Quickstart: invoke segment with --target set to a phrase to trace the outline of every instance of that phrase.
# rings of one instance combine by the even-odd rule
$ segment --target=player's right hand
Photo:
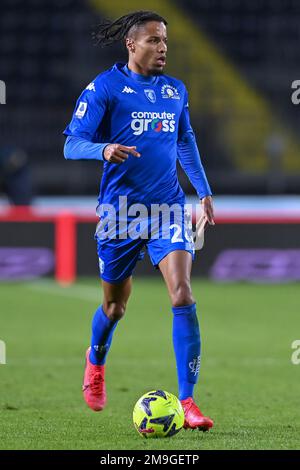
[[[105,147],[104,152],[104,160],[105,160],[111,163],[115,163],[119,164],[122,163],[128,159],[128,154],[130,154],[134,156],[135,157],[139,157],[142,155],[136,151],[136,146],[126,146],[119,144],[110,144]]]

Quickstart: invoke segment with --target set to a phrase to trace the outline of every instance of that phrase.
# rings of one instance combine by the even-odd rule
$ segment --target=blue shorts
[[[104,280],[110,283],[118,283],[131,276],[138,260],[143,260],[146,248],[153,265],[156,269],[161,260],[169,253],[176,250],[183,250],[191,253],[193,261],[195,256],[195,251],[192,230],[192,224],[190,214],[182,207],[180,213],[172,214],[167,222],[163,220],[161,216],[157,218],[151,217],[139,218],[140,222],[139,226],[134,224],[134,230],[129,230],[130,224],[134,223],[134,219],[126,220],[126,227],[127,235],[125,239],[124,223],[122,227],[119,220],[113,233],[105,230],[101,218],[97,226],[95,234],[95,238],[97,242],[97,250],[99,262],[100,277]],[[108,232],[110,236],[105,236]]]

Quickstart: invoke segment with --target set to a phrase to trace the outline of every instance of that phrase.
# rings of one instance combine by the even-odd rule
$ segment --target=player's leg
[[[112,340],[114,332],[119,321],[125,313],[126,305],[131,291],[132,273],[138,260],[140,259],[140,254],[143,244],[142,240],[100,238],[98,231],[97,234],[97,249],[99,261],[100,275],[102,279],[103,295],[103,303],[99,307],[95,313],[92,324],[92,330],[91,345],[86,354],[86,364],[83,389],[84,394],[84,398],[89,407],[96,411],[102,410],[106,403],[105,374],[105,362]]]
[[[92,330],[91,347],[87,349],[86,358],[86,363],[83,387],[84,398],[89,407],[95,411],[99,411],[103,409],[106,403],[105,368],[106,357],[110,348],[114,332],[119,321],[125,315],[126,305],[131,292],[132,276],[131,276],[118,283],[112,283],[102,280],[103,294],[103,302],[97,310],[94,316],[92,324]]]
[[[120,319],[124,316],[127,302],[131,292],[132,276],[119,283],[115,283],[113,284],[102,279],[103,297],[103,302],[97,310],[94,316],[92,324],[92,333],[91,344],[90,361],[95,365],[101,365],[105,364],[107,354],[111,344],[114,331]]]
[[[167,286],[172,306],[173,316],[173,344],[175,353],[177,368],[179,388],[179,397],[184,408],[185,414],[185,428],[198,428],[205,431],[213,426],[213,421],[209,418],[204,416],[194,402],[193,397],[194,387],[198,380],[200,366],[201,344],[200,332],[196,309],[196,304],[192,294],[190,279],[192,263],[192,254],[184,250],[175,250],[167,254],[159,263],[159,267]]]
[[[159,267],[166,284],[171,302],[173,314],[173,341],[177,364],[179,387],[179,397],[181,400],[193,396],[194,387],[198,377],[200,360],[200,352],[201,348],[199,327],[196,312],[196,305],[192,293],[190,282],[190,276],[192,264],[192,257],[189,252],[182,250],[176,250],[166,255],[159,264]]]
[[[104,365],[106,358],[112,339],[113,334],[118,322],[125,313],[126,305],[131,291],[132,273],[140,256],[142,245],[141,240],[125,239],[101,239],[97,236],[97,249],[99,261],[100,276],[102,280],[103,296],[103,303],[97,310],[93,318],[90,360],[93,365]]]

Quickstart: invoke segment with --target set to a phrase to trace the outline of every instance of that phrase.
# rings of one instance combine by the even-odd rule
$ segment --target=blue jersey
[[[129,154],[128,159],[122,164],[111,163],[104,160],[104,167],[98,204],[107,204],[117,205],[119,196],[127,196],[128,205],[135,203],[142,203],[149,207],[152,203],[184,203],[184,194],[178,182],[176,166],[178,146],[178,142],[192,130],[189,119],[187,91],[185,85],[178,79],[165,75],[147,77],[133,73],[123,64],[117,63],[111,68],[98,76],[83,92],[79,98],[71,122],[64,131],[64,135],[79,137],[94,143],[117,143],[128,146],[135,146],[142,157],[138,158]],[[207,182],[206,193],[211,194],[210,189]]]

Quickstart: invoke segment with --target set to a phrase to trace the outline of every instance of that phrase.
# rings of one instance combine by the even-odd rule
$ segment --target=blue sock
[[[182,400],[193,396],[194,387],[197,382],[199,373],[200,365],[201,343],[199,325],[196,312],[196,305],[195,303],[191,305],[176,307],[172,307],[173,315],[173,343],[176,359],[178,379],[179,389],[179,399]]]
[[[101,365],[105,364],[107,354],[111,345],[113,334],[118,322],[118,321],[112,322],[106,315],[101,305],[95,313],[92,323],[91,349],[89,358],[92,364],[97,365]]]

